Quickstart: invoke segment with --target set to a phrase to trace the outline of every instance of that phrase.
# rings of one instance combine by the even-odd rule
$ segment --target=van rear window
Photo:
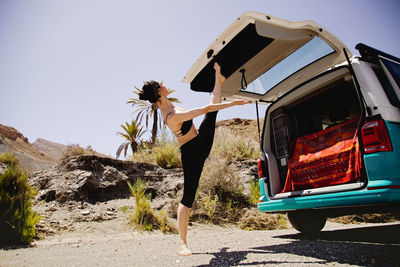
[[[241,91],[254,93],[262,95],[266,94],[270,90],[284,80],[290,76],[294,74],[305,67],[322,58],[336,51],[324,41],[318,37],[314,37],[313,39],[308,42],[303,46],[285,58],[247,86],[247,88]]]

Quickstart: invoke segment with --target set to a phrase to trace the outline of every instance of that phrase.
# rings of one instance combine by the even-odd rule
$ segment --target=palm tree
[[[148,128],[149,118],[152,117],[153,119],[152,129],[151,144],[154,145],[157,137],[158,129],[162,127],[163,120],[161,112],[158,111],[158,106],[154,103],[150,103],[147,101],[139,99],[139,93],[141,90],[135,86],[135,90],[132,92],[138,97],[134,98],[130,98],[127,102],[128,104],[132,104],[132,106],[137,106],[137,109],[133,112],[137,114],[136,121],[141,123],[144,117],[146,128]],[[168,98],[171,102],[176,103],[182,103],[176,98]],[[170,90],[171,93],[176,91],[174,90]]]
[[[117,159],[120,155],[122,151],[124,151],[124,155],[126,158],[128,148],[130,147],[132,151],[132,153],[135,153],[139,148],[141,141],[139,141],[139,140],[145,132],[144,130],[143,132],[143,127],[136,121],[132,121],[131,123],[125,122],[125,125],[121,125],[121,126],[124,131],[125,132],[117,132],[117,134],[125,138],[126,142],[122,143],[118,149],[116,153],[116,155]]]

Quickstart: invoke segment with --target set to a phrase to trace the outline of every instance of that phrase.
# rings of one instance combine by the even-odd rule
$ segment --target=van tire
[[[288,217],[288,218],[291,225],[297,230],[303,234],[307,236],[314,236],[316,235],[322,230],[326,223],[326,216],[321,214],[320,215],[318,211],[295,211],[287,213]]]

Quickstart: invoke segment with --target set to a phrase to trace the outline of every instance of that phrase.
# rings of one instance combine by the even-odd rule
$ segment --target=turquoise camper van
[[[222,89],[225,99],[240,98],[267,105],[260,139],[261,154],[258,165],[261,194],[257,208],[262,212],[286,212],[293,227],[305,234],[318,233],[324,226],[327,218],[349,214],[376,212],[399,212],[400,198],[400,59],[363,44],[357,44],[358,56],[352,55],[349,49],[323,27],[312,21],[291,22],[256,12],[248,12],[239,17],[208,47],[187,73],[182,81],[190,83],[191,89],[197,91],[213,88],[213,62],[218,61],[227,79]]]

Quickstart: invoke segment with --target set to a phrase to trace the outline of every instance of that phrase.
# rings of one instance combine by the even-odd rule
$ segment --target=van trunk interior
[[[352,80],[348,74],[321,86],[317,89],[310,90],[312,93],[302,95],[291,102],[287,100],[283,106],[277,102],[277,107],[270,113],[270,148],[277,161],[280,183],[280,187],[274,194],[310,189],[342,184],[360,182],[361,155],[358,148],[357,129],[361,112],[360,103]]]

